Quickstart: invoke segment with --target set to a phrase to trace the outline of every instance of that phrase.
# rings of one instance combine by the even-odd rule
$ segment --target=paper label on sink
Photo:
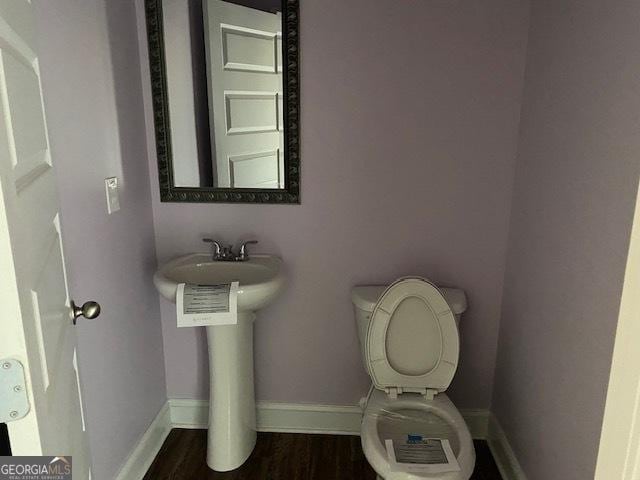
[[[210,285],[178,284],[176,297],[177,317],[177,327],[193,327],[237,324],[237,299],[239,283],[233,282],[229,284]]]

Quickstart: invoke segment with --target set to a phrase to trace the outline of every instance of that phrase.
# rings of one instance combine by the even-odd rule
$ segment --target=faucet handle
[[[249,258],[248,252],[247,248],[247,245],[253,244],[257,244],[259,242],[256,240],[249,240],[247,241],[246,241],[241,244],[238,256],[238,260],[242,261],[250,259]]]
[[[220,256],[223,247],[222,247],[221,243],[213,239],[209,238],[205,238],[201,240],[206,243],[211,243],[214,255],[214,258]]]

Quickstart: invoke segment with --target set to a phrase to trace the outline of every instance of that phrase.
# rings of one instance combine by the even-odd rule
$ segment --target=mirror
[[[158,158],[161,201],[177,202],[299,203],[299,153],[298,0],[146,0],[146,11],[156,139]]]

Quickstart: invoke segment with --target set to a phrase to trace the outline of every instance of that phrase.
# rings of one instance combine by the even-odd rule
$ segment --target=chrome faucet
[[[204,238],[203,242],[212,244],[212,261],[244,261],[249,260],[249,256],[247,248],[247,245],[252,244],[258,244],[257,240],[251,240],[243,242],[240,247],[237,255],[233,253],[233,245],[224,246],[222,243],[210,238]]]
[[[215,261],[234,261],[235,257],[232,252],[232,245],[224,246],[222,243],[210,238],[204,238],[203,242],[212,244],[212,259]]]
[[[253,244],[257,244],[259,242],[256,240],[249,240],[244,242],[243,242],[240,247],[238,255],[235,260],[238,261],[244,261],[249,260],[248,250],[247,249],[247,245]]]

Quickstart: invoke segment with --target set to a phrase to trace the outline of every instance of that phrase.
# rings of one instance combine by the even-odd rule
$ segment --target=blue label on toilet
[[[423,439],[423,437],[422,435],[418,435],[408,434],[407,439],[407,443],[411,444],[414,443],[421,443]]]

